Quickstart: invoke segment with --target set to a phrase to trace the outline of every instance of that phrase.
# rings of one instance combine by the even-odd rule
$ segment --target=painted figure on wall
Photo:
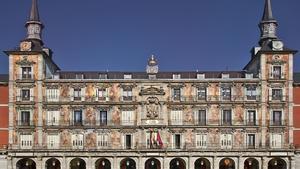
[[[61,112],[63,116],[63,120],[64,124],[67,124],[65,125],[69,124],[70,118],[70,111],[68,106],[66,105],[64,105],[63,107],[62,105]]]
[[[185,114],[185,122],[192,123],[193,123],[193,119],[194,119],[193,115],[193,111],[191,107],[190,106],[186,109]]]
[[[119,108],[115,106],[113,109],[112,118],[113,123],[116,124],[120,124],[120,112]]]
[[[118,101],[119,95],[119,89],[118,84],[113,84],[110,91],[110,100],[114,101]]]
[[[71,144],[71,135],[68,130],[63,130],[61,134],[61,145],[64,147],[70,146]]]
[[[93,84],[88,84],[86,88],[86,98],[85,96],[86,100],[90,100],[94,99],[95,95],[95,89]]]
[[[89,107],[86,108],[86,122],[91,125],[95,125],[96,120],[94,108],[89,106]]]
[[[96,134],[94,133],[90,133],[86,135],[86,145],[89,149],[90,148],[96,147],[97,144],[96,143],[97,138],[96,140]]]
[[[113,148],[117,148],[120,147],[121,143],[121,137],[119,132],[115,131],[114,130],[111,134],[111,143]]]
[[[65,99],[69,98],[69,94],[71,94],[69,92],[70,88],[69,90],[69,85],[64,84],[64,85],[61,86],[61,92],[60,93],[62,101],[63,100],[67,100]]]
[[[240,130],[238,130],[235,134],[234,141],[235,139],[235,141],[234,145],[237,146],[242,146],[243,142],[243,136]]]
[[[186,140],[185,140],[188,147],[192,147],[193,143],[193,130],[192,129],[188,129],[186,133]]]

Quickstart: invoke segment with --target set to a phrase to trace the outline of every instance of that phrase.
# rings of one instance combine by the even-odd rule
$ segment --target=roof
[[[271,4],[271,0],[266,0],[265,2],[264,13],[262,19],[262,21],[274,21],[272,10]]]
[[[9,75],[7,74],[0,74],[0,83],[7,83],[9,80]]]
[[[296,84],[300,84],[300,72],[296,72],[295,74],[294,72],[294,77],[293,77],[295,85]]]
[[[32,7],[31,8],[29,21],[38,21],[39,22],[40,21],[38,8],[37,1],[38,0],[32,0]]]
[[[145,72],[107,72],[104,71],[100,72],[59,72],[60,79],[79,79],[75,77],[83,75],[82,79],[99,79],[100,75],[105,75],[105,79],[124,79],[124,75],[131,75],[131,79],[149,79],[148,74]],[[207,78],[221,78],[223,73],[224,74],[229,74],[229,78],[244,78],[245,76],[245,72],[243,71],[230,71],[202,72],[193,71],[187,72],[181,72],[176,71],[172,72],[158,72],[156,75],[156,79],[173,79],[173,75],[180,75],[180,79],[195,79],[197,78],[197,74],[204,74],[206,79]]]

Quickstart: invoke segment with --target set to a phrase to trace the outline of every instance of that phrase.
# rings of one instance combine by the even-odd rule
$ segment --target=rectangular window
[[[196,134],[196,147],[199,148],[206,148],[207,146],[207,135],[205,134]]]
[[[84,75],[82,74],[76,74],[75,77],[77,79],[84,79]]]
[[[279,126],[283,125],[282,124],[282,111],[273,111],[272,121],[272,125]]]
[[[224,149],[231,149],[232,147],[232,134],[221,134],[221,148]]]
[[[24,135],[20,135],[20,147],[23,149],[31,149],[33,145],[33,140],[32,142],[33,137],[32,135],[26,134]]]
[[[97,137],[97,144],[98,148],[107,148],[109,145],[108,134],[102,133],[104,134],[99,134]]]
[[[198,100],[206,100],[206,88],[202,87],[200,88],[198,88],[197,95]]]
[[[30,126],[31,124],[31,122],[30,111],[21,111],[21,114],[20,125],[25,126]]]
[[[97,92],[97,96],[99,101],[106,101],[107,100],[108,92],[107,94],[107,89],[105,88],[99,88]]]
[[[48,126],[52,126],[57,125],[55,126],[59,125],[60,113],[59,111],[47,111],[47,124]]]
[[[232,125],[232,111],[228,109],[229,110],[223,110],[222,115],[222,125]]]
[[[254,147],[255,149],[255,134],[248,134],[247,137],[247,148],[253,149]]]
[[[132,79],[132,75],[130,74],[124,74],[124,79]]]
[[[83,138],[84,138],[83,134],[75,134],[77,135],[72,135],[72,143],[73,149],[82,149],[83,147]]]
[[[224,100],[231,100],[231,87],[221,87],[221,99]]]
[[[203,125],[201,126],[206,125],[206,119],[207,121],[206,116],[206,110],[199,110],[198,112],[198,116],[197,114],[198,120],[197,119],[198,124],[197,122],[198,125]]]
[[[281,79],[282,75],[282,70],[281,66],[273,66],[273,73],[272,71],[273,75],[272,73],[274,79]]]
[[[272,89],[272,100],[277,100],[278,101],[282,100],[283,96],[283,94],[282,89]]]
[[[46,89],[46,97],[47,101],[51,102],[55,102],[59,101],[59,96],[60,94],[58,89]]]
[[[181,135],[179,134],[175,134],[174,137],[174,148],[176,149],[180,149],[181,147]]]
[[[30,67],[22,67],[21,70],[22,68],[21,72],[22,70],[22,79],[32,79],[32,68]]]
[[[182,115],[182,111],[181,110],[177,110],[175,111],[171,111],[171,124],[174,125],[182,125],[183,120]]]
[[[134,112],[132,111],[122,111],[122,124],[125,125],[134,125]]]
[[[47,147],[50,149],[58,149],[59,147],[59,135],[48,135],[47,138]]]
[[[181,99],[181,89],[179,88],[175,88],[171,90],[173,90],[173,96],[172,96],[174,101],[180,101]]]
[[[22,89],[21,92],[21,97],[22,99],[20,100],[25,101],[30,101],[30,89]]]
[[[82,97],[81,93],[81,89],[79,88],[75,88],[74,90],[74,94],[73,98],[74,96],[74,101],[81,101],[81,97]]]
[[[82,110],[76,110],[74,111],[74,115],[73,119],[74,125],[83,125],[83,115]]]
[[[126,134],[125,137],[125,148],[128,149],[132,149],[132,135],[128,134]]]
[[[271,134],[270,136],[271,138],[270,139],[271,143],[269,144],[271,144],[271,148],[281,148],[282,146],[282,135],[280,134]]]
[[[254,110],[248,110],[247,113],[247,117],[246,115],[247,119],[246,118],[247,125],[256,125],[256,111]]]
[[[181,75],[179,74],[173,74],[173,79],[181,79]]]
[[[130,88],[125,88],[127,89],[123,89],[123,101],[132,101],[133,100],[132,93],[132,89]]]
[[[106,126],[107,124],[107,111],[100,111],[99,121],[101,126]]]
[[[107,79],[107,74],[99,74],[99,79]]]
[[[246,87],[246,99],[249,100],[256,100],[257,98],[257,90],[255,86],[250,86]]]

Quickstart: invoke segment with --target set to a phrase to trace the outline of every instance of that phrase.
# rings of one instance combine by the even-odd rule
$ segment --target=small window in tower
[[[132,79],[132,75],[130,74],[124,74],[124,79]]]
[[[74,78],[79,79],[84,79],[84,75],[82,74],[76,74],[76,77]]]

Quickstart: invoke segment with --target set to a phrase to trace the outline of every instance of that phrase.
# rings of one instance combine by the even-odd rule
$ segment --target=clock
[[[25,42],[21,42],[20,47],[21,51],[30,51],[32,46],[32,43],[27,41],[23,41]]]
[[[147,73],[152,73],[150,74],[157,73],[158,73],[158,66],[157,65],[155,66],[149,66],[148,64],[147,69]]]
[[[276,50],[282,50],[283,49],[283,45],[284,46],[282,41],[273,41],[272,44],[273,49]]]

